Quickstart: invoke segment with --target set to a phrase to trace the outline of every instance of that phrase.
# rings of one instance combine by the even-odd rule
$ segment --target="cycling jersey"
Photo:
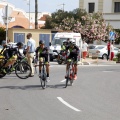
[[[14,58],[15,55],[19,57],[21,57],[22,56],[20,52],[19,51],[18,47],[12,48],[8,46],[5,46],[2,51],[3,51],[3,57],[4,55],[6,59]],[[16,58],[16,57],[15,56],[15,58]]]
[[[36,58],[38,58],[38,52],[39,54],[39,58],[42,57],[46,58],[45,59],[45,62],[49,62],[48,55],[49,55],[48,48],[47,47],[41,48],[42,47],[37,47],[35,53],[36,51]]]
[[[68,51],[69,49],[70,55],[69,53],[68,59],[70,59],[74,58],[74,59],[77,63],[78,59],[79,51],[80,51],[78,46],[74,45],[73,47],[68,46],[66,49]]]

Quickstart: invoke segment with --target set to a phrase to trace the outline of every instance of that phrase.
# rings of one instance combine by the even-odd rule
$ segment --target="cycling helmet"
[[[67,44],[67,41],[63,41],[63,44]]]
[[[15,45],[21,47],[23,46],[23,43],[21,42],[19,42]]]
[[[40,44],[44,44],[44,41],[40,40],[39,43]]]

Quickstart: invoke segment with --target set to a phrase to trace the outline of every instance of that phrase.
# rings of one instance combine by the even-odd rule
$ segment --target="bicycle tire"
[[[73,81],[74,74],[74,70],[72,70],[72,79],[70,79],[70,84],[72,87],[73,83],[74,79]],[[73,68],[72,67],[72,69],[73,69]]]
[[[70,73],[70,65],[67,71],[67,76],[66,81],[65,88],[67,88],[69,79]]]
[[[42,89],[45,89],[46,87],[46,80],[44,80],[40,78],[41,84]]]
[[[40,79],[41,85],[42,88],[45,89],[47,84],[46,79],[46,75],[45,68],[43,66],[41,73],[42,71],[42,75]]]
[[[18,64],[15,68],[15,73],[18,78],[22,79],[26,79],[31,75],[32,71],[32,70],[29,64],[25,62],[22,62],[18,63]]]
[[[0,78],[3,78],[6,74],[7,73],[0,72]]]

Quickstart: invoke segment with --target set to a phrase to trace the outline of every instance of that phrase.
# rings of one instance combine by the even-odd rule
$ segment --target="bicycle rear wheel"
[[[17,76],[18,77],[21,79],[26,79],[30,76],[32,72],[31,68],[29,64],[25,62],[22,62],[18,63],[18,64],[15,69],[15,73]]]

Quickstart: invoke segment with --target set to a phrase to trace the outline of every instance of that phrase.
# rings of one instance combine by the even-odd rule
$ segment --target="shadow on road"
[[[25,86],[4,86],[0,87],[0,89],[18,89],[25,90],[32,89],[30,90],[35,89],[42,88],[41,85],[27,85]],[[65,86],[65,84],[58,84],[56,85],[47,85],[47,86],[46,90],[48,88],[59,89],[63,89]]]

